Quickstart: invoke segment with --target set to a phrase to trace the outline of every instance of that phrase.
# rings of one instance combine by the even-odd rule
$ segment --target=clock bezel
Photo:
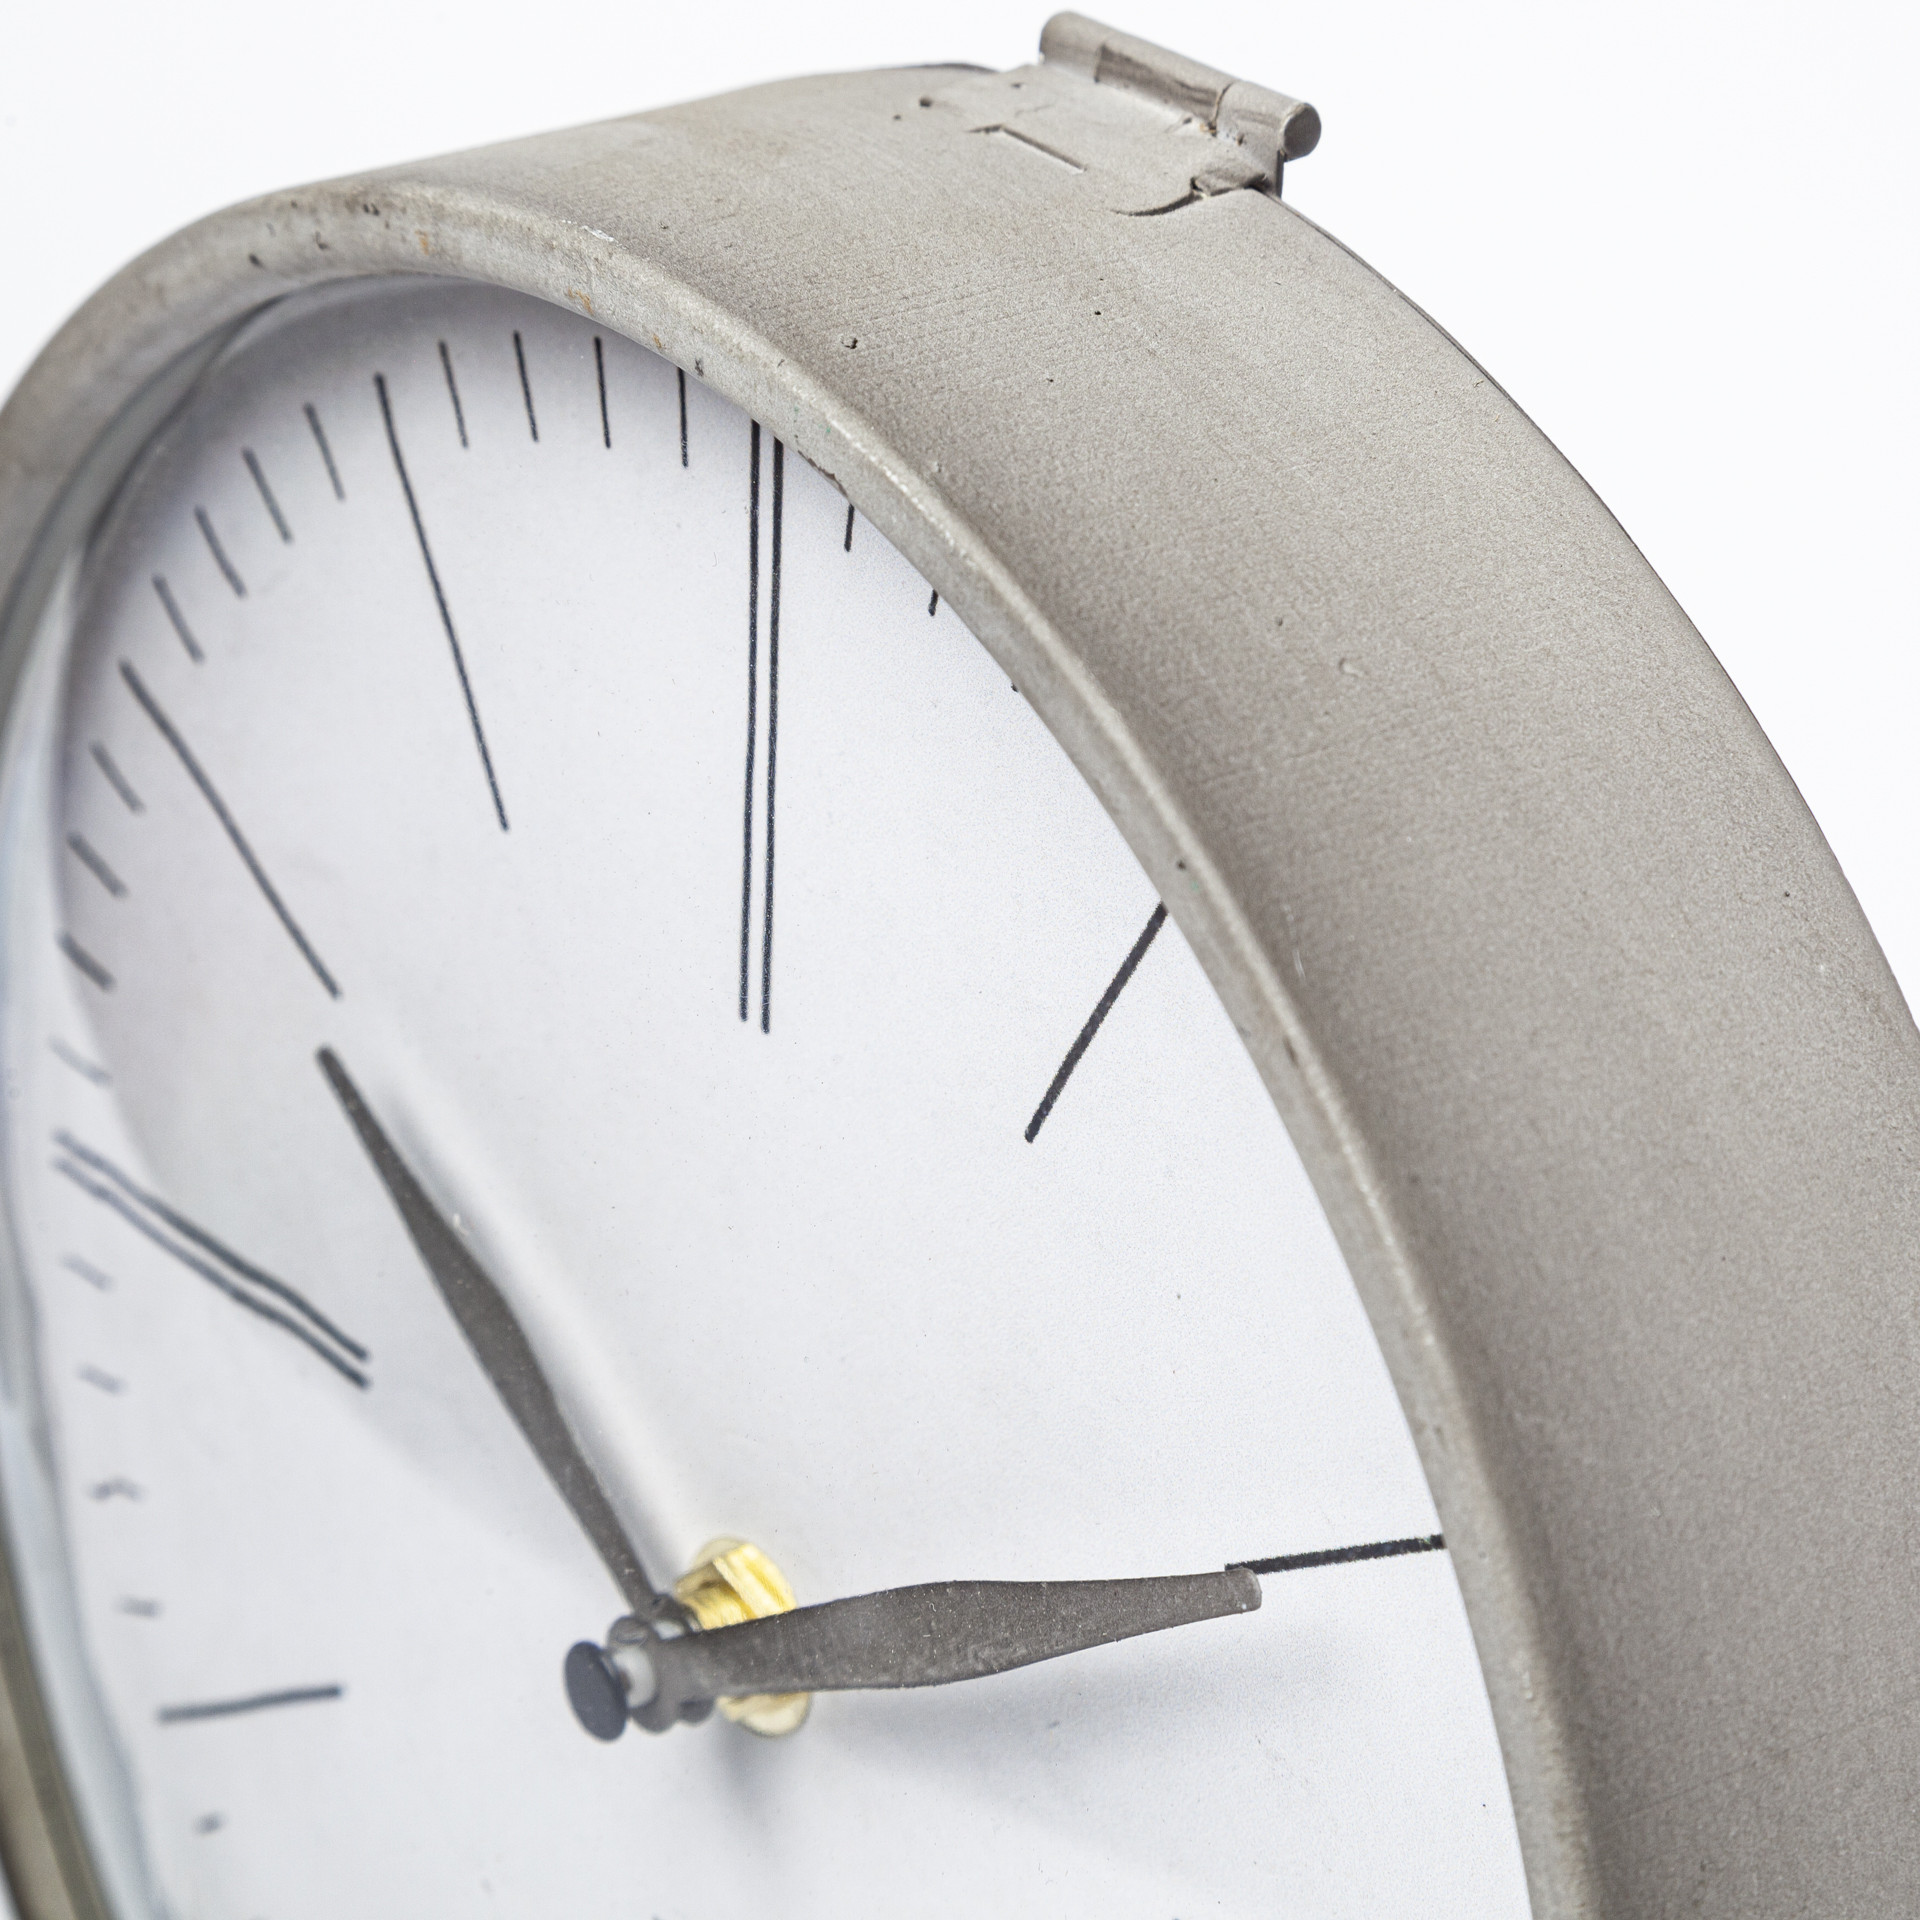
[[[1752,1818],[1742,1761],[1761,1722],[1825,1723],[1919,1640],[1890,1584],[1895,1522],[1809,1594],[1804,1560],[1757,1558],[1729,1516],[1761,1512],[1813,1536],[1840,1480],[1896,1515],[1901,1368],[1850,1400],[1812,1391],[1884,1341],[1920,1273],[1910,1159],[1920,1098],[1920,1036],[1818,828],[1706,646],[1578,476],[1462,351],[1312,224],[1251,189],[1200,198],[1161,232],[1049,174],[992,176],[940,69],[803,81],[266,197],[189,227],[117,275],[57,336],[0,414],[0,699],[9,703],[45,597],[135,453],[237,326],[271,302],[338,279],[424,273],[510,288],[592,316],[701,378],[819,467],[932,584],[1019,684],[1118,822],[1235,1018],[1326,1206],[1401,1395],[1453,1550],[1502,1739],[1536,1914],[1630,1912],[1696,1881],[1701,1832],[1741,1831],[1743,1873],[1868,1909],[1901,1872],[1896,1799],[1849,1805],[1874,1840],[1807,1880],[1807,1826]],[[35,1677],[11,1572],[0,1583],[0,1848],[27,1918],[103,1913]],[[1367,693],[1393,739],[1314,719],[1302,660],[1379,661],[1408,633],[1433,644],[1425,669],[1404,643]],[[1113,486],[1098,506],[1048,491],[1042,437],[1066,417],[1095,431]],[[1606,882],[1638,913],[1642,978],[1601,977],[1618,953],[1568,921],[1569,889]],[[1249,579],[1295,597],[1342,551],[1367,572],[1365,600],[1302,606],[1287,641],[1250,614]],[[1233,548],[1234,527],[1261,528],[1272,448],[1293,447],[1309,471],[1286,544],[1264,560]],[[1417,824],[1434,793],[1439,761],[1461,841],[1425,870],[1382,843],[1381,820]],[[1773,1768],[1765,1802],[1832,1799],[1847,1762],[1816,1742]],[[1140,395],[1166,342],[1216,358],[1181,387],[1188,446]],[[1501,817],[1528,784],[1499,758],[1519,738],[1559,777],[1553,818]],[[1690,1607],[1671,1558],[1687,1540],[1706,1588],[1744,1591],[1737,1632]],[[996,270],[1009,214],[1032,223],[992,326],[965,299]],[[1259,356],[1260,293],[1331,394]],[[1092,566],[1132,581],[1142,615],[1089,623]],[[1388,1006],[1352,1004],[1329,961],[1342,951],[1369,980],[1404,979]],[[1700,1780],[1685,1817],[1649,1811],[1639,1781]],[[1373,907],[1351,919],[1313,875],[1344,869]],[[1791,1406],[1803,1444],[1760,1443],[1759,1409]],[[1304,817],[1347,840],[1309,858],[1288,836]],[[1036,68],[1059,112],[1094,83]],[[1762,1280],[1732,1296],[1699,1249]],[[1354,448],[1306,440],[1331,414],[1349,421]],[[1772,1044],[1784,1065],[1758,1094],[1750,1064]],[[1212,683],[1207,702],[1169,695],[1180,671]],[[1479,492],[1454,523],[1443,517],[1448,484]],[[1376,545],[1342,545],[1357,502]],[[909,268],[928,298],[908,315],[898,291]],[[1656,1430],[1623,1427],[1628,1385]],[[1708,1876],[1728,1913],[1739,1895],[1720,1864]],[[1608,1249],[1568,1271],[1582,1231]],[[1659,794],[1686,795],[1690,817],[1662,817]],[[1112,261],[1092,309],[1086,263]]]

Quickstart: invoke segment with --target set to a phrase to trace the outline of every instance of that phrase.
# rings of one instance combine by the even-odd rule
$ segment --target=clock
[[[383,1913],[1604,1914],[1909,1911],[1913,1892],[1911,1497],[1919,1035],[1819,829],[1702,641],[1604,508],[1480,366],[1283,196],[1320,127],[1308,105],[1067,14],[1021,71],[934,67],[806,80],[268,197],[164,241],[75,315],[0,414],[0,978],[6,1084],[0,1296],[0,1854],[25,1917]]]

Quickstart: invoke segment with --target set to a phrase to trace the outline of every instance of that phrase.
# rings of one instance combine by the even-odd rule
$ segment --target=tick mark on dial
[[[123,679],[146,714],[170,746],[209,805],[262,894],[330,997],[340,998],[340,990],[268,878],[256,855],[203,768],[131,664],[123,659],[120,669]]]
[[[66,1255],[61,1260],[62,1267],[102,1292],[111,1291],[114,1284],[111,1277],[89,1262],[77,1255]]]
[[[131,1617],[146,1619],[159,1618],[163,1610],[160,1601],[144,1597],[126,1596],[116,1602],[116,1611]]]
[[[68,933],[62,932],[57,940],[60,950],[77,969],[95,986],[103,992],[111,992],[115,984],[112,974]]]
[[[117,1396],[125,1390],[125,1381],[90,1363],[81,1366],[77,1371],[77,1377],[82,1381],[107,1394]]]
[[[218,1812],[211,1812],[198,1817],[193,1823],[193,1831],[198,1835],[210,1835],[222,1829],[226,1823],[226,1817]]]
[[[512,336],[521,387],[531,438],[537,444],[539,436],[521,331],[515,329]]]
[[[235,1698],[161,1707],[155,1716],[160,1724],[168,1725],[235,1715],[294,1705],[340,1699],[344,1694],[345,1688],[338,1684],[291,1688]]]
[[[775,785],[777,766],[777,740],[780,620],[782,571],[784,445],[777,437],[773,442],[771,567],[768,642],[768,704],[764,896],[762,926],[761,1020],[762,1033],[770,1033],[771,968],[774,921],[775,841]]]
[[[930,595],[927,611],[930,618],[936,615],[938,610],[939,596],[936,589]]]
[[[204,657],[202,650],[190,629],[164,576],[156,573],[152,577],[151,583],[167,617],[192,662],[199,665]],[[97,755],[104,750],[97,747],[93,750]]]
[[[454,413],[460,444],[463,450],[469,448],[469,439],[448,345],[442,338],[438,343],[438,351]]]
[[[303,412],[323,461],[336,501],[344,501],[346,496],[339,472],[316,408],[311,402],[303,405]]]
[[[681,462],[684,470],[689,466],[688,419],[687,406],[686,375],[683,369],[676,369],[678,392],[679,428]]]
[[[128,782],[103,743],[96,741],[90,745],[90,755],[118,796],[131,812],[137,815],[144,812],[144,803]]]
[[[594,351],[600,413],[604,447],[610,450],[611,442],[603,342],[602,337],[597,335],[594,339]]]
[[[757,742],[760,514],[760,423],[750,422],[749,455],[748,625],[749,629],[746,739],[743,812],[743,843],[738,992],[739,1018],[744,1023],[748,1018],[750,982],[750,933],[755,795],[755,765]]]
[[[229,1297],[294,1334],[363,1388],[368,1380],[307,1330],[174,1244],[151,1223],[154,1219],[228,1268],[233,1276],[288,1306],[322,1336],[357,1361],[366,1362],[370,1357],[365,1347],[348,1336],[298,1290],[234,1252],[230,1247],[136,1182],[108,1158],[63,1130],[53,1140],[71,1162],[55,1162],[59,1170]],[[112,1184],[102,1187],[88,1173]],[[137,1214],[128,1202],[145,1211]]]
[[[111,1076],[105,1069],[82,1055],[57,1036],[49,1040],[50,1051],[65,1064],[94,1086],[103,1087],[111,1085]]]
[[[758,422],[750,423],[748,594],[749,638],[739,970],[739,1017],[749,1020],[752,937],[753,871],[756,800],[756,759],[759,733],[760,619],[761,429]],[[766,664],[766,742],[764,796],[764,894],[762,903],[760,1022],[763,1033],[770,1032],[771,962],[773,933],[776,769],[777,765],[778,659],[783,537],[784,445],[777,438],[773,439],[770,562]]]
[[[503,832],[508,830],[508,821],[469,676],[446,597],[431,551],[399,442],[385,376],[376,373],[374,381],[392,456],[450,649],[455,670],[498,821]]]
[[[130,1503],[138,1503],[144,1499],[144,1489],[124,1476],[115,1476],[89,1486],[88,1495],[93,1501],[104,1503],[117,1498],[126,1500]]]
[[[843,550],[850,554],[854,527],[855,511],[853,505],[849,503],[846,516]]]
[[[77,830],[67,834],[67,847],[114,898],[124,898],[129,890],[106,861]]]
[[[1274,1575],[1313,1568],[1445,1550],[1444,1535],[1413,1537],[1234,1563],[1258,1575]]]
[[[1024,1138],[1029,1144],[1033,1142],[1075,1068],[1164,923],[1167,913],[1164,904],[1157,904],[1128,954],[1062,1062],[1025,1131]]]
[[[283,544],[292,544],[293,534],[269,485],[256,455],[252,449],[242,449],[243,461],[256,486],[268,514]]]
[[[209,517],[203,506],[195,506],[194,517],[212,556],[236,597],[245,598],[247,590],[243,580],[226,553],[213,528]]]

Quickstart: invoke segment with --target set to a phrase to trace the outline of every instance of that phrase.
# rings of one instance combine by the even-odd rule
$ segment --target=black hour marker
[[[323,461],[336,501],[344,501],[346,496],[339,472],[316,408],[312,403],[306,403],[302,409]]]
[[[233,1302],[292,1336],[359,1388],[368,1388],[369,1378],[335,1348],[365,1361],[366,1350],[345,1336],[295,1290],[232,1253],[223,1244],[138,1187],[101,1156],[64,1134],[56,1138],[67,1158],[54,1161],[58,1172]],[[161,1222],[232,1270],[223,1272],[162,1229]],[[258,1296],[261,1291],[287,1302],[307,1323]]]
[[[768,638],[768,694],[766,808],[762,934],[761,1025],[763,1033],[770,1032],[771,967],[774,929],[775,817],[780,619],[782,570],[784,445],[777,437],[773,443],[771,562]]]
[[[595,335],[594,350],[600,414],[603,432],[603,444],[608,450],[611,446],[610,425],[603,343],[602,336]]]
[[[291,544],[293,540],[292,532],[268,483],[256,454],[250,449],[242,449],[243,461],[254,482],[274,526],[284,544]]]
[[[452,406],[461,447],[467,450],[469,443],[463,409],[458,390],[448,345],[443,338],[438,343],[438,350]]]
[[[1234,1563],[1258,1575],[1273,1575],[1319,1567],[1439,1551],[1445,1547],[1443,1534],[1429,1535]]]
[[[748,601],[749,650],[748,655],[747,720],[743,812],[743,851],[739,953],[739,1018],[745,1023],[749,1013],[750,931],[755,784],[754,780],[757,739],[760,458],[761,427],[757,421],[750,425]]]
[[[375,374],[374,382],[392,455],[446,636],[477,748],[500,827],[507,832],[508,821],[467,669],[401,450],[384,374]]]
[[[84,1056],[56,1036],[49,1041],[50,1050],[65,1064],[94,1086],[103,1087],[111,1084],[111,1077],[106,1070]]]
[[[161,1725],[174,1724],[242,1714],[272,1708],[343,1698],[344,1688],[337,1684],[286,1689],[230,1699],[161,1707],[155,1716]]]
[[[62,1267],[71,1272],[99,1290],[104,1292],[113,1290],[113,1280],[93,1264],[75,1255],[66,1255],[61,1260]]]
[[[247,590],[243,580],[226,553],[213,528],[209,517],[204,507],[195,506],[194,516],[209,551],[236,597],[245,598]]]
[[[855,511],[853,505],[849,503],[846,516],[844,542],[844,550],[850,554],[854,527]]]
[[[80,1164],[111,1182],[120,1192],[163,1222],[167,1227],[222,1262],[239,1277],[290,1306],[315,1328],[360,1362],[370,1357],[366,1349],[346,1335],[295,1288],[251,1263],[154,1194],[142,1188],[108,1158],[64,1130],[54,1135],[56,1145]]]
[[[171,747],[213,811],[268,904],[327,992],[334,998],[340,998],[340,990],[282,900],[205,771],[129,662],[122,660],[120,668],[123,679],[149,718]]]
[[[191,660],[196,664],[201,663],[204,657],[202,650],[190,629],[164,576],[155,573],[151,581],[163,610]],[[97,747],[94,750],[97,757],[103,750]]]
[[[95,877],[113,898],[120,898],[126,896],[127,888],[107,862],[79,832],[73,831],[67,835],[67,847]]]
[[[137,815],[144,812],[144,803],[128,782],[104,745],[96,740],[89,748],[91,756],[119,797],[131,812]]]
[[[676,369],[678,389],[679,425],[681,461],[684,470],[689,466],[688,424],[686,378],[684,370]]]
[[[748,673],[738,998],[739,1016],[744,1023],[750,1016],[750,966],[752,947],[753,871],[756,801],[761,797],[755,783],[760,716],[760,469],[761,427],[750,423],[748,579]],[[777,759],[778,654],[783,529],[784,445],[774,438],[772,461],[772,510],[768,620],[765,778],[764,883],[761,929],[760,1024],[763,1032],[770,1032],[771,967],[774,893],[774,812]]]
[[[1072,1073],[1167,918],[1165,904],[1157,904],[1145,926],[1064,1059],[1025,1130],[1024,1137],[1029,1144],[1033,1142]]]
[[[110,972],[78,943],[69,933],[61,932],[58,941],[59,949],[85,977],[104,993],[114,988],[114,979]]]
[[[520,330],[514,330],[512,336],[531,440],[538,443],[539,437],[522,336]]]
[[[934,590],[930,596],[927,610],[929,617],[936,615],[939,601],[938,590]]]

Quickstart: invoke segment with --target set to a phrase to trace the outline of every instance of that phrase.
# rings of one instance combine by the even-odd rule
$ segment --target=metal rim
[[[1896,1598],[1915,1368],[1901,1333],[1919,1278],[1920,1038],[1846,884],[1778,761],[1683,615],[1576,475],[1460,350],[1323,234],[1256,194],[1225,194],[1161,221],[1129,220],[1049,179],[978,182],[977,151],[901,107],[934,84],[924,71],[804,82],[256,201],[187,229],[113,280],[58,336],[0,416],[0,565],[13,597],[0,685],[14,672],[36,540],[85,454],[149,380],[268,300],[334,279],[425,271],[509,287],[589,314],[690,370],[831,475],[1005,665],[1116,818],[1209,972],[1299,1146],[1373,1320],[1441,1509],[1496,1710],[1537,1914],[1751,1910],[1756,1886],[1811,1905],[1891,1912],[1909,1884],[1903,1789],[1837,1791],[1869,1744],[1895,1781],[1920,1736],[1847,1725],[1860,1700],[1920,1653]],[[964,304],[1015,219],[1029,224],[989,325]],[[1096,435],[1067,485],[1043,436],[1066,423]],[[1797,1722],[1832,1735],[1776,1754],[1765,1730]],[[0,1806],[10,1861],[42,1816]],[[904,276],[955,308],[903,311]],[[883,143],[918,142],[910,187]],[[859,358],[855,332],[912,346]],[[1264,613],[1284,601],[1296,635],[1281,643]],[[1087,263],[1113,264],[1091,307]],[[1148,347],[1117,358],[1118,321]]]

